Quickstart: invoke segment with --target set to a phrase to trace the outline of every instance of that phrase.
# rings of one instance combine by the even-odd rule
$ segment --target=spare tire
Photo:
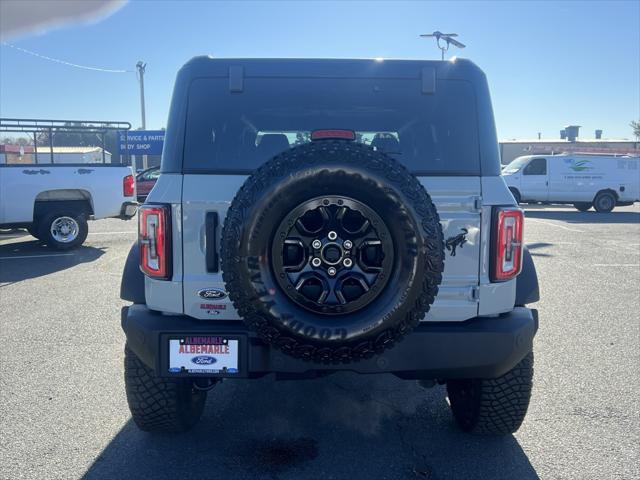
[[[345,363],[373,356],[392,346],[424,317],[436,297],[444,268],[443,234],[436,209],[425,189],[407,169],[394,159],[367,146],[343,140],[319,140],[287,150],[265,163],[246,180],[229,207],[222,233],[222,261],[223,277],[229,296],[240,316],[265,341],[294,357],[321,363]]]

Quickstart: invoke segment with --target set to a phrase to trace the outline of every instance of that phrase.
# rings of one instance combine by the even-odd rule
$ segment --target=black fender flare
[[[127,257],[124,268],[121,283],[120,298],[124,300],[129,301],[135,304],[146,304],[145,293],[145,286],[144,275],[139,267],[140,252],[138,243],[136,241],[132,246]]]
[[[523,257],[522,259],[523,265],[521,273],[517,276],[516,283],[516,293],[515,306],[523,306],[527,304],[534,303],[540,300],[538,280],[535,265],[531,255],[526,246],[523,250]]]

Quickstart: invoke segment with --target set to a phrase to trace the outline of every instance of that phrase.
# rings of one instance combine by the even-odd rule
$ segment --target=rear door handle
[[[215,273],[219,272],[219,259],[217,243],[217,233],[219,222],[219,217],[217,212],[206,212],[205,229],[205,248],[206,270],[210,273]]]

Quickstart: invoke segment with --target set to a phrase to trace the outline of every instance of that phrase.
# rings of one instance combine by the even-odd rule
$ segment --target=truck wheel
[[[600,213],[608,213],[612,211],[616,204],[616,199],[614,195],[610,192],[604,191],[606,192],[599,192],[596,196],[593,203],[596,211]]]
[[[232,202],[225,220],[222,235],[223,278],[233,304],[246,323],[266,342],[290,356],[318,363],[346,363],[370,357],[392,347],[418,324],[435,300],[444,267],[444,240],[436,207],[425,189],[407,169],[391,157],[364,145],[336,140],[319,140],[287,150],[265,163],[248,178]]]
[[[573,204],[573,206],[578,210],[582,212],[585,212],[589,210],[592,206],[593,205],[589,202],[578,202]]]
[[[66,250],[78,247],[84,242],[88,234],[88,226],[86,218],[84,214],[73,211],[58,211],[46,213],[38,222],[38,238],[51,247],[62,250]]]
[[[451,380],[447,381],[447,391],[453,415],[456,421],[463,430],[472,433],[494,435],[506,435],[517,431],[524,419],[529,405],[532,387],[534,357],[532,351],[517,365],[511,370],[502,376],[495,379],[485,379]]]
[[[513,196],[515,200],[517,205],[519,205],[521,202],[521,197],[519,192],[515,188],[511,188],[509,189]]]
[[[124,375],[127,400],[132,417],[137,426],[142,430],[155,433],[166,432],[184,432],[193,427],[201,417],[207,395],[206,391],[195,389],[191,380],[186,378],[164,378],[156,376],[153,370],[148,367],[125,345]]]

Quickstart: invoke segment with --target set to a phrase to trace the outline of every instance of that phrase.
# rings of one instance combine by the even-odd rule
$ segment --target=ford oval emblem
[[[208,288],[204,289],[198,290],[198,294],[201,298],[209,300],[219,300],[223,299],[227,297],[227,293],[223,290],[214,288]]]
[[[211,365],[217,362],[217,358],[210,356],[206,356],[202,355],[204,356],[198,356],[191,358],[191,362],[197,365]]]

